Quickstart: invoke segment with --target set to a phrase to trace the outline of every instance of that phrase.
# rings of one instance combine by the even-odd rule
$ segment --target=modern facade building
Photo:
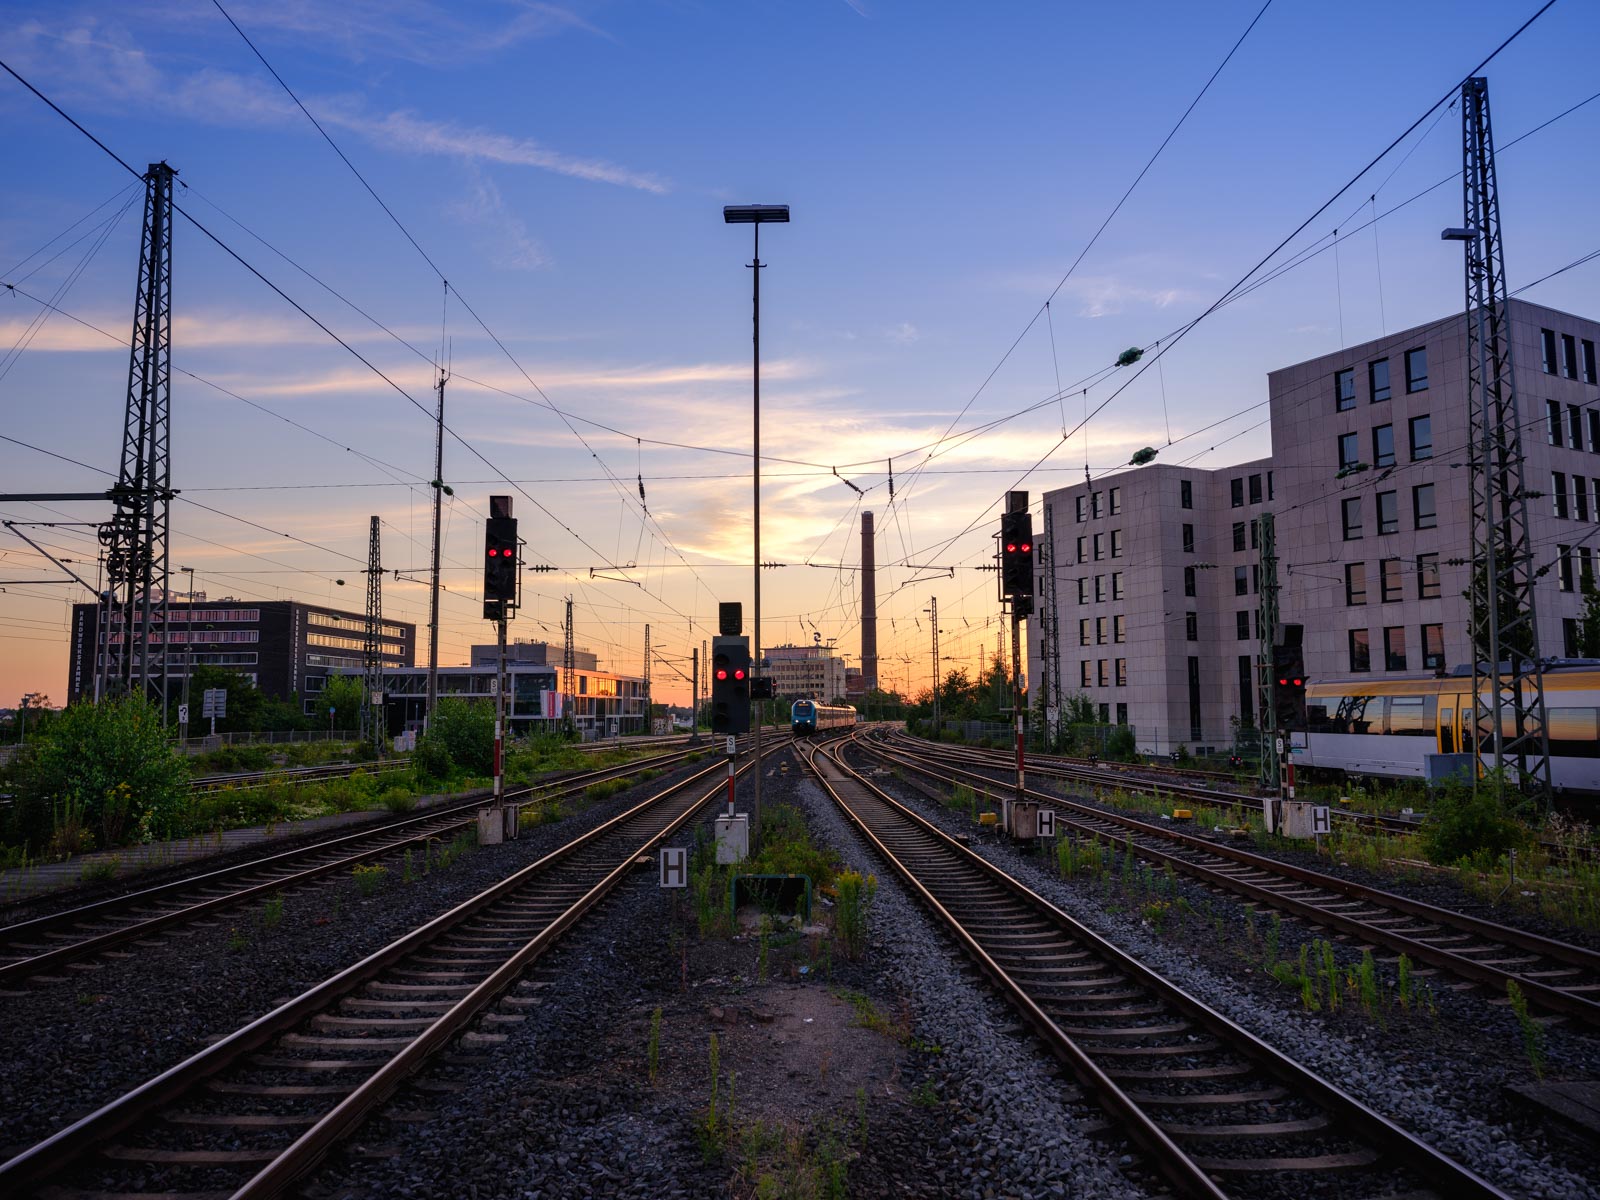
[[[785,645],[766,648],[762,652],[765,660],[764,673],[773,677],[776,695],[787,700],[810,699],[825,704],[846,695],[845,665],[830,646],[814,645]]]
[[[151,642],[166,649],[168,674],[175,693],[192,666],[211,666],[237,672],[252,680],[264,693],[283,700],[299,694],[308,710],[330,675],[349,668],[358,674],[363,665],[366,615],[293,601],[242,601],[227,597],[214,601],[198,596],[192,601],[168,597],[169,631],[155,629]],[[101,608],[96,604],[74,605],[69,664],[69,700],[95,695],[96,655],[104,663],[107,642],[119,645],[124,635],[118,613],[112,612],[108,629],[100,629]],[[416,628],[413,623],[384,620],[380,642],[385,669],[410,666],[415,662]]]
[[[1275,514],[1280,620],[1303,625],[1307,677],[1319,681],[1431,674],[1471,662],[1466,586],[1471,549],[1465,316],[1460,314],[1272,372],[1267,378],[1273,454],[1265,459],[1210,471],[1157,464],[1045,494],[1054,527],[1062,691],[1087,695],[1104,722],[1132,724],[1142,751],[1231,745],[1237,727],[1255,724],[1260,574],[1258,516]],[[1508,308],[1534,552],[1540,575],[1537,598],[1540,651],[1547,656],[1576,656],[1582,578],[1593,571],[1600,537],[1600,400],[1595,359],[1600,323],[1514,299]],[[1028,634],[1029,679],[1038,680],[1048,651],[1035,620]]]
[[[585,738],[610,737],[643,732],[645,727],[643,678],[599,670],[595,653],[575,650],[575,691],[569,711],[574,725]],[[568,712],[562,697],[562,648],[539,642],[518,642],[507,645],[508,721],[513,733],[538,732],[562,725]],[[395,733],[422,728],[426,707],[427,668],[409,668],[384,670],[385,707],[389,730]],[[493,701],[499,647],[489,644],[471,646],[471,666],[439,667],[439,696]]]

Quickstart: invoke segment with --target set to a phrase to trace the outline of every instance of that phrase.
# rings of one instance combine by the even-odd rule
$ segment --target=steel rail
[[[1600,1026],[1600,954],[1585,948],[1316,871],[1245,850],[1029,788],[1027,795],[1058,813],[1058,822],[1092,838],[1108,837],[1105,825],[1132,835],[1121,842],[1140,858],[1321,926],[1347,933],[1469,980],[1502,989],[1514,979],[1530,1001],[1546,1009]],[[1195,852],[1330,893],[1330,899],[1346,898],[1459,931],[1585,971],[1592,982],[1579,985],[1596,993],[1597,999],[1544,982],[1532,973],[1507,970],[1297,896],[1288,895],[1202,862],[1137,841],[1134,837],[1175,843]],[[936,760],[868,745],[867,750],[945,783],[956,777],[1000,802],[999,781],[962,770]]]
[[[1448,1186],[1448,1196],[1508,1200],[1502,1191],[1333,1084],[1288,1057],[1080,923],[1004,871],[967,848],[845,764],[835,750],[816,750],[810,756],[830,763],[846,783],[859,788],[887,814],[936,848],[944,863],[966,868],[1003,894],[1022,903],[1077,944],[1209,1032],[1261,1070],[1314,1102],[1368,1142],[1403,1162],[1431,1186]],[[1215,1198],[1227,1196],[1211,1174],[1242,1169],[1241,1162],[1196,1161],[1178,1146],[1166,1129],[1096,1063],[1092,1051],[1079,1045],[1034,999],[1027,988],[1007,971],[983,945],[984,935],[967,930],[902,858],[889,849],[868,815],[847,801],[822,771],[816,772],[825,789],[886,862],[904,877],[922,902],[949,926],[957,940],[1056,1053],[1153,1158],[1155,1167],[1188,1196]],[[1265,1160],[1262,1169],[1293,1170],[1305,1160]],[[1193,1126],[1173,1126],[1187,1134],[1196,1132]]]
[[[66,928],[112,919],[145,905],[178,902],[183,906],[0,965],[0,987],[248,901],[309,883],[323,876],[414,847],[473,824],[476,811],[491,793],[481,788],[465,802],[447,808],[133,892],[0,928],[0,953]],[[689,752],[681,751],[587,772],[576,772],[562,778],[516,790],[510,798],[530,803],[568,796],[598,782],[679,761]],[[236,889],[227,882],[292,865],[296,862],[312,862],[308,866]],[[231,887],[227,892],[182,903],[184,895],[220,886]],[[337,857],[320,862],[313,861],[332,851]]]
[[[629,844],[615,866],[544,930],[514,953],[451,1008],[410,1041],[425,1048],[393,1056],[347,1094],[299,1138],[233,1194],[237,1197],[273,1195],[316,1163],[337,1140],[352,1129],[428,1056],[457,1034],[563,932],[597,904],[646,854],[724,792],[725,765],[718,761],[606,821],[184,1060],[0,1165],[0,1195],[21,1195],[28,1187],[57,1176],[95,1148],[140,1123],[252,1053],[327,1010],[414,953],[427,948],[477,914],[539,882],[555,868],[636,822],[647,821],[672,798],[714,777],[716,784],[693,798],[662,827],[649,832],[641,844]]]

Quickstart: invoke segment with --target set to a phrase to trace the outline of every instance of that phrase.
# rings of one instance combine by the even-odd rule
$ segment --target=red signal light
[[[743,680],[745,677],[745,672],[741,669],[736,669],[734,675],[736,680]]]
[[[1007,552],[1012,552],[1016,551],[1017,547],[1015,543],[1008,543],[1005,548]]]
[[[1027,552],[1031,551],[1031,544],[1026,542],[1021,544],[1020,549],[1023,552]]]
[[[719,680],[727,680],[727,673],[725,669],[718,669],[716,673],[716,678]]]

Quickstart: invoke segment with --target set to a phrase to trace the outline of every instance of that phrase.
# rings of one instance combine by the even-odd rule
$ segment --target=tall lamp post
[[[188,605],[185,615],[185,669],[181,703],[184,720],[180,722],[179,737],[180,742],[186,741],[187,736],[190,695],[190,685],[193,663],[193,643],[195,574],[194,569],[180,566],[179,572],[189,575]],[[170,655],[170,640],[166,650]],[[167,631],[170,639],[170,620]]]
[[[754,237],[753,261],[748,265],[753,273],[753,569],[754,584],[753,607],[753,667],[758,674],[761,670],[761,586],[760,515],[760,344],[759,273],[763,266],[759,259],[759,229],[764,223],[788,223],[790,218],[788,205],[741,205],[724,207],[725,224],[752,224]],[[757,702],[764,705],[759,709],[754,731],[753,812],[757,826],[760,820],[761,736],[765,702]]]

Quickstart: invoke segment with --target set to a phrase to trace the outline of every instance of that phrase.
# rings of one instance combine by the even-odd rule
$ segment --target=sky
[[[756,3],[481,0],[223,0],[226,10],[382,200],[375,200],[210,0],[7,0],[0,8],[0,58],[135,168],[163,159],[179,170],[178,204],[239,258],[180,217],[173,238],[173,561],[211,598],[297,599],[361,610],[370,516],[382,518],[385,616],[425,623],[436,362],[447,367],[442,664],[493,638],[477,597],[488,495],[512,494],[531,571],[512,637],[559,639],[565,598],[574,600],[576,640],[614,670],[639,673],[650,625],[655,697],[685,702],[690,651],[715,633],[718,600],[752,601],[750,229],[723,224],[723,204],[789,203],[793,221],[762,236],[761,559],[764,644],[834,642],[853,664],[859,651],[859,512],[878,520],[880,676],[913,693],[930,681],[928,600],[938,597],[944,665],[976,670],[1001,632],[989,557],[1004,492],[1061,487],[1154,445],[1164,461],[1219,467],[1267,454],[1266,372],[1460,309],[1461,252],[1437,233],[1461,221],[1459,115],[1441,109],[1333,202],[1265,268],[1323,251],[1204,319],[1138,378],[1109,368],[1123,348],[1170,342],[1528,19],[1541,0],[1272,3],[1091,247],[1097,230],[1257,14],[1263,1],[972,4],[930,0],[819,0]],[[0,492],[99,490],[113,482],[121,438],[143,186],[9,75],[0,74],[8,170],[0,234],[0,455]],[[1600,100],[1507,144],[1596,93],[1600,6],[1560,0],[1488,66],[1510,282],[1515,289],[1594,250]],[[70,605],[89,595],[0,528],[0,707],[33,690],[65,700]],[[1593,317],[1598,261],[1523,293],[1534,301]],[[104,503],[2,504],[0,516],[20,522],[98,522]],[[60,523],[29,534],[92,571],[93,530]],[[242,258],[345,342],[341,345],[239,263]]]

